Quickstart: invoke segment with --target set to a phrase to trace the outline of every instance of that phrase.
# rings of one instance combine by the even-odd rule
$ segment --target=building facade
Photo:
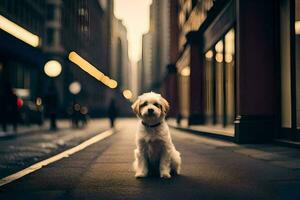
[[[126,30],[120,24],[119,20],[114,20],[113,5],[113,1],[107,0],[78,0],[74,1],[56,0],[48,0],[44,1],[36,0],[21,1],[9,0],[0,1],[0,18],[1,22],[0,33],[0,82],[9,81],[16,94],[24,100],[29,100],[34,102],[37,98],[50,96],[47,93],[57,93],[57,110],[61,117],[67,117],[67,110],[75,101],[85,106],[88,106],[91,116],[105,116],[107,104],[108,105],[110,89],[88,75],[68,60],[68,56],[71,51],[75,51],[81,56],[105,74],[109,75],[112,71],[113,66],[112,59],[113,56],[124,54],[120,62],[122,65],[117,71],[123,70],[127,65],[128,60]],[[54,78],[48,77],[44,71],[44,64],[50,60],[56,60],[61,64],[62,68],[60,75]],[[16,37],[6,31],[6,25],[17,27],[15,30],[22,29],[25,33],[25,40],[28,35],[38,40],[38,44],[31,45],[27,43],[23,41],[22,37]],[[114,46],[112,34],[114,26],[120,27],[115,31],[121,35],[120,48]],[[69,87],[74,81],[79,82],[81,86],[80,92],[75,95],[71,94]],[[111,77],[118,78],[122,86],[127,82],[127,78],[125,74],[124,77]],[[115,75],[120,74],[115,71]],[[1,86],[5,85],[1,82]]]
[[[28,1],[16,1],[4,0],[0,2],[0,21],[1,19],[0,35],[0,86],[4,86],[5,82],[11,86],[17,96],[26,100],[36,101],[34,100],[41,95],[42,88],[40,86],[42,79],[41,74],[43,65],[46,59],[42,51],[42,47],[45,42],[45,37],[44,30],[46,19],[46,3],[43,1],[32,0]],[[20,33],[24,34],[25,31],[29,37],[37,37],[38,43],[36,44],[30,44],[30,40],[25,42],[12,35],[14,32],[5,28],[9,26],[16,30],[23,29]],[[1,88],[2,92],[3,88]]]
[[[68,59],[68,54],[72,51],[76,52],[105,74],[109,74],[109,50],[107,41],[109,40],[111,32],[110,32],[112,16],[110,6],[111,2],[92,0],[93,1],[83,0],[74,1],[50,0],[47,3],[47,12],[46,35],[47,41],[44,49],[49,59],[54,59],[60,61],[63,67],[62,73],[55,81],[59,96],[59,103],[62,108],[62,113],[66,110],[65,108],[70,107],[74,100],[84,106],[88,106],[92,116],[101,116],[105,109],[107,88],[91,77],[73,64]],[[69,90],[69,85],[75,81],[79,82],[81,86],[81,90],[75,97]]]
[[[178,19],[179,27],[179,55],[175,63],[178,85],[177,91],[178,99],[172,98],[179,102],[177,115],[187,119],[190,126],[204,126],[212,128],[211,133],[218,129],[220,134],[227,134],[239,143],[258,142],[264,142],[283,137],[297,140],[299,136],[299,75],[299,47],[298,43],[299,27],[299,0],[266,1],[240,0],[186,1],[179,1]],[[166,90],[173,91],[176,86],[167,85]]]

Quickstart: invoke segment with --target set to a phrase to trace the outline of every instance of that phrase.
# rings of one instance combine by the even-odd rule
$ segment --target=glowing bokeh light
[[[205,55],[205,56],[207,59],[211,59],[213,57],[213,53],[212,50],[209,50]]]
[[[296,21],[295,24],[295,33],[298,35],[300,35],[300,21]]]
[[[223,54],[219,53],[217,53],[215,57],[216,61],[220,63],[223,62]]]
[[[191,67],[188,66],[184,67],[181,71],[181,75],[184,76],[190,76],[190,68]]]
[[[54,77],[55,77],[59,76],[62,70],[62,66],[61,65],[58,61],[54,60],[51,60],[47,62],[44,67],[44,71],[46,75],[53,78]]]
[[[72,94],[76,95],[77,94],[81,91],[81,84],[77,81],[72,82],[69,86],[69,90]]]
[[[230,54],[226,54],[225,57],[225,62],[227,63],[231,63],[233,59],[233,56]]]
[[[94,66],[87,61],[75,52],[73,51],[71,52],[70,52],[68,57],[70,61],[77,65],[79,67],[93,77],[96,78],[96,79],[112,89],[117,87],[118,83],[114,80],[105,75],[99,70]]]
[[[42,98],[41,97],[37,97],[36,101],[36,105],[39,106],[43,105],[42,104]]]
[[[224,48],[223,41],[222,40],[218,42],[215,46],[215,47],[216,52],[220,52],[219,53],[223,51],[223,46]]]
[[[40,40],[38,36],[32,33],[20,26],[13,22],[1,15],[0,16],[0,29],[1,29],[26,43],[34,47],[38,47],[39,46],[39,42]]]
[[[130,100],[133,96],[132,92],[129,90],[127,89],[123,91],[123,95],[126,99]]]

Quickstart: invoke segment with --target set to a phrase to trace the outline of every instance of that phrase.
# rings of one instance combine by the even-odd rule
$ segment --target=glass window
[[[205,53],[204,61],[205,79],[204,77],[205,99],[205,113],[206,123],[221,124],[224,126],[231,125],[233,124],[235,117],[235,52],[235,33],[233,28],[226,33],[224,37],[215,44],[210,50]]]
[[[235,36],[234,29],[231,29],[225,36],[225,64],[226,82],[225,80],[226,88],[226,108],[227,122],[229,123],[233,123],[235,116],[235,101],[234,97],[235,77],[235,62],[234,64],[235,58]]]
[[[223,108],[224,104],[223,99],[224,94],[223,93],[223,75],[224,71],[223,66],[223,51],[224,47],[223,40],[220,40],[215,46],[215,52],[216,52],[215,56],[216,66],[215,64],[216,76],[216,81],[215,79],[216,89],[215,93],[216,97],[216,122],[221,124],[223,120]]]
[[[205,76],[204,80],[205,80],[204,86],[205,90],[205,113],[206,123],[211,124],[213,121],[213,80],[213,70],[212,68],[213,64],[213,60],[214,54],[212,50],[209,50],[209,51],[205,53]]]

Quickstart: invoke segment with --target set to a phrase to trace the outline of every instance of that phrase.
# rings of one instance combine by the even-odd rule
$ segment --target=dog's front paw
[[[181,169],[179,166],[176,170],[176,174],[179,175],[180,175]]]
[[[143,178],[147,176],[147,173],[139,172],[138,171],[135,175],[136,178]]]
[[[166,172],[161,172],[160,175],[161,179],[162,178],[168,179],[172,177],[171,176],[170,173]]]

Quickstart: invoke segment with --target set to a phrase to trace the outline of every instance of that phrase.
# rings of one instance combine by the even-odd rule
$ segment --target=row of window
[[[234,60],[235,54],[235,34],[234,29],[231,29],[226,35],[213,46],[210,50],[205,53],[205,67],[204,65],[205,77],[204,87],[205,89],[205,107],[206,123],[213,124],[222,124],[225,126],[229,124],[233,124],[234,119],[235,115],[235,100],[234,96],[235,92],[235,64]]]

